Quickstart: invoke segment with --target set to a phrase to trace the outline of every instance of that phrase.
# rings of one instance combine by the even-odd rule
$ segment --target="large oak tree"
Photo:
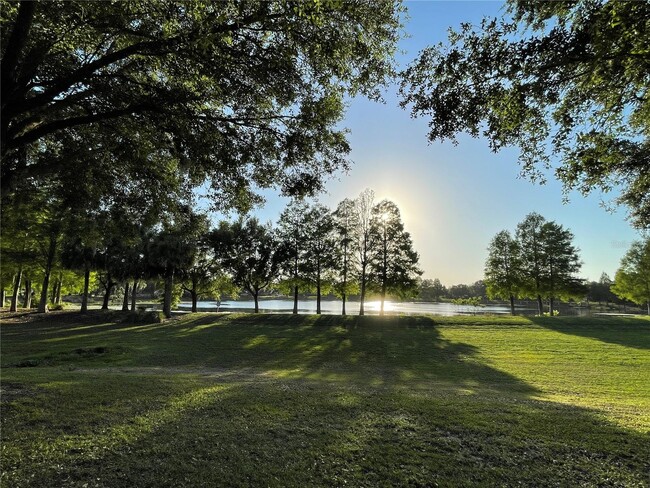
[[[525,0],[508,0],[504,19],[485,19],[479,28],[466,23],[450,33],[448,42],[425,49],[403,74],[402,105],[411,108],[413,115],[430,118],[429,140],[454,139],[459,132],[485,137],[494,151],[510,146],[519,147],[522,173],[535,179],[545,179],[546,170],[553,167],[555,177],[562,181],[567,192],[576,189],[585,194],[595,189],[621,189],[617,201],[628,206],[633,224],[641,228],[650,228],[650,13],[650,3],[641,1],[591,0],[540,2]]]
[[[79,131],[88,126],[97,133],[119,134],[121,145],[139,148],[144,138],[155,142],[157,160],[172,160],[194,186],[209,180],[216,205],[250,207],[255,187],[277,187],[287,194],[308,194],[321,189],[325,176],[348,165],[345,131],[338,126],[344,110],[344,97],[360,94],[377,98],[377,89],[393,71],[393,55],[400,32],[398,2],[332,1],[204,1],[110,2],[6,2],[2,0],[2,105],[1,122],[3,195],[13,192],[18,182],[26,178],[46,179],[56,175],[67,162],[46,165],[39,154],[64,137],[84,146],[89,133]],[[129,174],[128,160],[111,160],[115,172]]]

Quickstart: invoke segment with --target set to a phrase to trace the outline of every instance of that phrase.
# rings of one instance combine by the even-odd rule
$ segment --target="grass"
[[[189,486],[648,486],[650,479],[650,320],[642,318],[376,317],[192,314],[160,324],[141,325],[118,320],[119,314],[55,312],[46,316],[4,314],[2,327],[2,486],[77,486],[82,487]]]

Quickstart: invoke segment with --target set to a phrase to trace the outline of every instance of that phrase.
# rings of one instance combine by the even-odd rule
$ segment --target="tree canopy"
[[[640,305],[645,303],[647,306],[647,311],[650,316],[650,238],[647,238],[643,241],[637,241],[633,243],[630,248],[622,259],[620,267],[617,271],[615,277],[615,282],[612,288],[613,293],[622,298],[627,299]]]
[[[567,192],[576,189],[586,194],[597,188],[604,190],[620,189],[618,202],[628,206],[632,223],[639,228],[650,228],[650,17],[650,3],[612,0],[589,0],[550,2],[511,0],[507,3],[510,19],[485,19],[479,28],[465,23],[456,31],[450,31],[448,43],[426,48],[403,73],[402,105],[411,107],[412,115],[430,118],[429,140],[454,139],[459,132],[485,137],[494,151],[510,146],[519,146],[522,174],[543,182],[545,170],[552,168]]]
[[[162,160],[195,186],[209,180],[215,205],[250,207],[256,187],[277,187],[289,195],[306,195],[321,189],[325,176],[348,165],[346,132],[338,126],[344,110],[343,97],[360,94],[378,98],[378,89],[393,72],[393,55],[400,33],[399,2],[275,1],[234,1],[214,2],[165,0],[158,2],[129,1],[114,3],[2,1],[2,107],[1,122],[3,195],[12,192],[17,182],[27,177],[45,179],[56,176],[69,162],[62,158],[49,165],[40,156],[65,138],[83,147],[114,134],[119,147],[143,148],[144,171]],[[129,158],[114,158],[110,163],[115,174],[129,174]],[[94,153],[105,154],[113,149],[95,145]],[[155,150],[150,152],[146,141],[154,142]],[[91,138],[86,126],[98,135]]]

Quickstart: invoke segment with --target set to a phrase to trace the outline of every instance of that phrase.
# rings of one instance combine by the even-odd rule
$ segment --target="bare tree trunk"
[[[317,284],[317,309],[316,313],[319,314],[321,314],[321,290],[320,279]]]
[[[113,288],[115,284],[113,283],[111,278],[110,275],[107,275],[107,281],[105,287],[105,292],[103,300],[102,309],[103,310],[108,310],[109,302],[111,293]]]
[[[139,284],[139,280],[135,280],[133,284],[132,290],[131,293],[131,309],[132,311],[136,311],[136,296]]]
[[[129,309],[129,283],[130,282],[126,281],[124,287],[124,295],[123,300],[122,311],[128,311]]]
[[[56,234],[51,234],[46,266],[45,271],[38,310],[39,313],[45,313],[49,311],[47,305],[48,291],[50,276],[53,264],[56,251],[57,239]]]
[[[255,313],[259,313],[259,291],[258,291],[254,293],[253,292],[254,303],[254,307],[255,305],[254,311]]]
[[[198,312],[197,311],[197,304],[198,296],[196,292],[197,291],[192,290],[190,291],[192,300],[192,306],[191,311],[194,313]]]
[[[541,316],[543,313],[543,306],[542,299],[541,295],[538,294],[537,296],[538,314]]]
[[[63,277],[59,278],[57,290],[55,299],[55,303],[60,305],[62,302],[62,278]]]
[[[360,300],[360,306],[359,315],[362,316],[365,314],[364,306],[365,306],[366,282],[365,269],[365,267],[362,273],[361,291]]]
[[[552,295],[549,300],[549,315],[552,316],[553,316],[554,308],[554,298]]]
[[[171,306],[173,286],[173,273],[165,277],[164,299],[163,304],[163,312],[166,318],[171,318]]]
[[[4,308],[6,301],[6,291],[3,287],[0,291],[0,303],[1,303],[0,307]]]
[[[511,315],[515,316],[515,308],[514,299],[514,295],[510,295],[510,301]]]
[[[31,309],[32,295],[32,291],[31,280],[28,278],[26,278],[25,283],[25,294],[23,304],[23,308],[27,309]]]
[[[17,310],[18,296],[21,284],[22,274],[22,266],[18,272],[15,278],[10,309],[11,312],[16,312]]]
[[[82,297],[81,310],[79,310],[83,313],[87,312],[88,308],[89,281],[90,279],[90,268],[86,267],[84,274],[84,288]]]
[[[296,284],[294,287],[294,299],[293,310],[293,314],[297,314],[298,312],[298,287]]]
[[[346,295],[344,292],[342,295],[342,315],[345,316],[346,314]]]

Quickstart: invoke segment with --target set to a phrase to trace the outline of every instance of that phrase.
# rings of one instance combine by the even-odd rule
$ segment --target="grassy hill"
[[[649,486],[650,477],[650,320],[642,318],[375,317],[191,314],[160,324],[138,325],[116,313],[57,313],[44,316],[2,314],[2,486],[84,487],[188,486]]]

